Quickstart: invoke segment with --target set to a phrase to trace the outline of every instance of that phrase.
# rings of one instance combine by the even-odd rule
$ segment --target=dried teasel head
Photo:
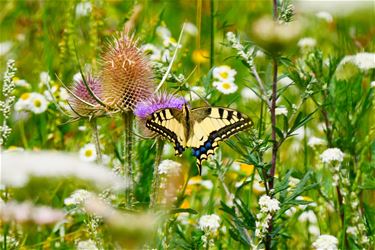
[[[97,98],[101,99],[102,93],[102,84],[100,79],[88,74],[85,76],[85,80],[82,78],[77,79],[74,81],[72,90],[70,91],[70,95],[68,101],[71,107],[73,115],[76,116],[88,117],[101,115],[104,113],[104,109],[102,105],[98,103],[94,96],[89,92],[91,91]],[[84,81],[88,84],[86,85]],[[88,86],[90,90],[87,87]]]
[[[137,103],[150,97],[154,91],[153,76],[151,67],[141,49],[137,47],[137,43],[132,36],[122,33],[121,33],[115,37],[108,47],[106,52],[102,55],[102,71],[101,75],[102,81],[102,100],[110,108],[130,111],[134,109]]]

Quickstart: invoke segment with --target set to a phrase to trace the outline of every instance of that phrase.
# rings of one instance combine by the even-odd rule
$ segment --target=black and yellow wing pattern
[[[200,173],[202,161],[207,159],[209,155],[212,155],[220,142],[241,131],[251,127],[252,123],[251,119],[236,110],[218,107],[205,107],[203,108],[198,108],[191,110],[193,132],[190,136],[187,142],[187,146],[192,148],[193,154],[197,159],[197,163]]]
[[[233,135],[252,126],[252,122],[250,118],[235,110],[227,108],[215,107],[206,107],[189,110],[185,105],[182,110],[174,109],[163,109],[153,113],[146,122],[146,127],[171,141],[174,145],[176,151],[176,155],[181,155],[184,150],[188,147],[192,148],[193,155],[197,158],[197,162],[199,173],[201,173],[201,167],[202,161],[207,159],[209,155],[212,155],[220,142]]]

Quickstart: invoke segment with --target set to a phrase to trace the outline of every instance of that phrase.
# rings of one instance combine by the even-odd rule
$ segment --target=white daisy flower
[[[49,104],[46,98],[42,95],[38,93],[32,93],[31,99],[30,102],[30,109],[33,113],[38,114],[40,114],[46,111],[48,107],[48,103]]]
[[[50,90],[45,90],[43,93],[47,100],[51,102],[53,101],[53,97],[52,94],[53,96],[56,92],[58,88],[56,87],[58,86],[52,86]]]
[[[181,164],[175,161],[169,160],[163,160],[158,167],[158,170],[159,174],[173,175],[177,175],[180,173],[181,169]]]
[[[329,23],[331,23],[333,21],[333,17],[332,16],[329,12],[325,11],[321,11],[317,13],[316,12],[316,17],[325,21]]]
[[[338,241],[336,237],[329,235],[320,235],[318,238],[312,245],[315,249],[320,250],[336,250],[338,249],[337,244],[338,246]]]
[[[278,115],[282,115],[287,116],[288,114],[288,109],[286,107],[282,106],[278,107],[275,109],[275,114]]]
[[[213,77],[220,81],[227,82],[234,82],[235,78],[235,76],[237,73],[237,71],[233,69],[226,65],[221,65],[223,66],[215,67],[213,70]]]
[[[375,87],[375,81],[373,81],[370,83],[370,87],[373,88]]]
[[[170,51],[166,49],[166,50],[163,51],[161,57],[161,61],[166,63],[170,62],[172,57],[171,56]]]
[[[144,45],[141,48],[144,52],[150,59],[152,61],[160,61],[161,59],[161,53],[160,49],[155,46],[155,45],[149,43]]]
[[[17,78],[16,76],[14,79],[13,79],[16,86],[19,87],[29,88],[31,87],[29,83],[26,80]]]
[[[192,23],[189,22],[185,23],[185,27],[184,25],[186,33],[192,36],[196,36],[198,32],[198,31],[197,27]]]
[[[320,156],[320,160],[321,159],[323,163],[329,163],[334,161],[341,162],[343,161],[344,155],[344,154],[340,149],[336,148],[329,148],[323,152]]]
[[[231,94],[237,91],[238,87],[237,85],[232,82],[221,82],[223,81],[217,82],[217,81],[213,83],[213,86],[216,87],[217,90],[224,94]]]
[[[310,37],[307,37],[300,39],[297,44],[300,48],[301,49],[303,50],[310,49],[316,46],[316,42],[317,43],[315,39]]]
[[[45,85],[50,82],[51,79],[48,73],[49,72],[41,72],[39,76],[40,78],[40,83],[43,85]]]
[[[80,149],[79,153],[80,157],[80,159],[83,161],[88,162],[92,162],[96,160],[97,156],[97,154],[96,149],[94,144],[90,143],[85,145]]]
[[[270,213],[278,211],[280,209],[279,205],[279,201],[275,198],[272,198],[267,195],[262,195],[259,200],[259,204],[261,209],[261,212],[268,213]]]
[[[221,220],[219,216],[215,214],[210,214],[212,215],[203,215],[199,220],[199,228],[203,231],[209,231],[214,233],[215,232],[219,229]]]
[[[163,39],[163,40],[172,36],[170,30],[166,27],[162,26],[158,26],[156,29],[156,34]]]
[[[31,101],[31,97],[32,97],[31,93],[23,93],[20,97],[15,104],[14,108],[16,112],[17,111],[28,110],[30,109]]]
[[[82,3],[78,3],[76,6],[75,13],[76,11],[76,16],[79,17],[85,16],[89,15],[89,14],[92,10],[92,6],[90,2],[80,2]]]
[[[59,90],[59,96],[61,100],[69,100],[67,99],[71,96],[70,95],[66,89],[62,87],[60,87]]]

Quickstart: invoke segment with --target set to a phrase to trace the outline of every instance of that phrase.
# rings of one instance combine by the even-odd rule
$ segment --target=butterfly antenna
[[[184,31],[185,25],[185,23],[184,23],[180,33],[178,41],[172,58],[167,69],[167,70],[159,84],[155,90],[154,93],[157,93],[162,86],[166,80],[170,72],[177,55],[177,53],[181,43],[182,37]]]

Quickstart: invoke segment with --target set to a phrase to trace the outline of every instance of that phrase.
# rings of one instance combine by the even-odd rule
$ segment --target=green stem
[[[210,0],[210,67],[211,69],[214,65],[214,0]]]
[[[102,155],[100,147],[100,141],[99,136],[97,123],[97,119],[96,118],[92,118],[90,121],[90,125],[93,131],[93,138],[92,138],[95,145],[97,156],[97,161],[98,163],[102,163]]]
[[[19,123],[20,134],[23,145],[24,148],[27,149],[29,147],[25,131],[24,125],[24,121],[21,120]]]
[[[133,117],[133,113],[130,111],[126,111],[123,113],[124,133],[124,150],[123,154],[124,160],[124,173],[126,180],[127,187],[126,196],[125,195],[127,205],[131,205],[130,204],[132,198],[133,182],[133,177],[132,156],[132,137]]]
[[[160,176],[158,170],[158,166],[160,165],[161,159],[162,154],[164,145],[164,141],[159,138],[157,138],[156,143],[156,154],[155,158],[153,174],[152,189],[150,199],[150,208],[154,208],[158,201],[159,190],[160,186]]]

